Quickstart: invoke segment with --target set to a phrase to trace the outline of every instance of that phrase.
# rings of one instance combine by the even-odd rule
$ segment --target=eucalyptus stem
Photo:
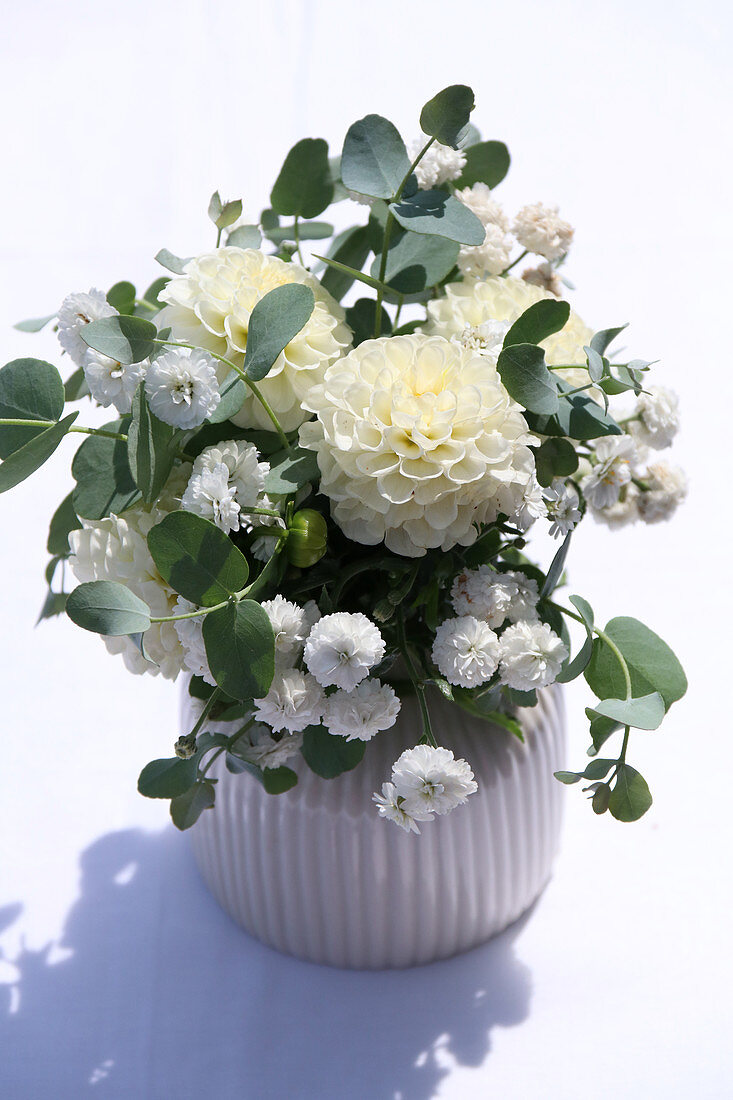
[[[423,725],[423,733],[432,747],[437,748],[438,744],[433,732],[423,684],[418,677],[407,645],[403,611],[400,607],[398,617],[399,647],[401,652],[417,697],[421,712]]]
[[[501,272],[501,275],[504,276],[510,271],[528,255],[528,250],[524,249],[518,257]]]
[[[127,435],[99,428],[77,426],[73,426],[66,430],[70,433],[79,433],[100,436],[119,440],[123,441],[127,441]],[[15,419],[6,419],[0,419],[0,427],[7,426],[30,427],[48,428],[56,425],[58,421],[46,420],[32,420],[19,418]]]
[[[632,688],[629,667],[623,655],[618,647],[608,635],[607,633],[594,625],[592,631],[600,640],[604,642],[615,655],[620,666],[624,677],[626,694],[626,700],[632,699]],[[582,617],[569,609],[553,601],[548,601],[550,605],[563,614],[587,627],[587,625]]]
[[[294,237],[296,248],[296,250],[301,266],[305,268],[305,264],[301,249],[299,219],[299,215],[295,214],[294,217]]]
[[[227,600],[209,607],[202,607],[190,612],[172,616],[164,617],[151,617],[150,622],[155,623],[173,622],[187,619],[203,617],[226,606],[231,601]],[[240,598],[244,593],[237,593],[235,598]]]
[[[204,723],[208,717],[218,697],[222,694],[221,689],[217,686],[206,701],[201,713],[194,727],[188,736],[189,739],[195,739]]]

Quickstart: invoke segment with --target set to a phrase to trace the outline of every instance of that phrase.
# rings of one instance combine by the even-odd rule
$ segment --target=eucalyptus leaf
[[[298,781],[298,777],[295,771],[288,767],[282,765],[276,768],[266,768],[262,770],[262,782],[265,790],[268,794],[275,795],[284,793],[296,786]]]
[[[191,257],[187,258],[181,258],[175,255],[166,249],[162,249],[155,255],[155,260],[168,270],[178,275],[184,274],[186,265],[191,262]]]
[[[570,682],[579,676],[586,668],[591,658],[593,650],[593,642],[591,636],[586,636],[580,649],[574,658],[564,666],[557,678],[557,682],[562,683],[566,683]]]
[[[302,753],[310,769],[322,778],[331,779],[356,767],[363,758],[365,750],[365,742],[358,740],[347,740],[343,737],[331,734],[322,726],[309,726],[303,734]]]
[[[48,362],[32,358],[22,358],[11,361],[0,369],[0,419],[40,420],[58,422],[63,414],[65,399],[64,387],[58,370]],[[29,427],[0,425],[0,458],[6,458],[46,430],[42,427]]]
[[[150,627],[150,611],[147,605],[123,584],[109,581],[94,581],[80,585],[68,597],[66,611],[72,622],[84,629],[106,636],[117,636],[142,633]]]
[[[618,698],[606,698],[586,710],[590,718],[600,715],[611,719],[619,724],[645,730],[654,730],[659,727],[665,716],[665,703],[660,693],[656,691],[645,696],[628,699]]]
[[[286,241],[307,240],[317,240],[330,238],[334,231],[334,226],[328,222],[312,220],[300,222],[296,229],[296,224],[274,227],[266,232],[266,236],[271,242],[278,244]]]
[[[374,336],[377,304],[374,299],[362,298],[346,309],[346,320],[353,333],[353,343],[355,347]],[[384,308],[380,306],[381,316],[381,336],[388,336],[392,330],[391,319]]]
[[[208,418],[209,424],[218,424],[227,421],[239,412],[249,391],[239,372],[231,369],[220,386],[220,401],[216,409]]]
[[[377,198],[390,199],[396,195],[410,169],[410,161],[403,141],[395,126],[388,120],[376,114],[370,114],[350,126],[344,142],[341,160],[341,177],[345,187],[358,193]]]
[[[642,775],[627,764],[621,762],[618,766],[618,771],[615,785],[611,793],[608,806],[613,817],[622,822],[629,822],[636,821],[644,815],[652,804],[652,797],[647,784]]]
[[[198,768],[198,760],[196,755],[184,760],[177,757],[152,760],[141,770],[137,786],[139,793],[149,798],[161,798],[165,799],[177,797],[190,789],[196,781]]]
[[[466,162],[461,175],[455,184],[456,188],[463,188],[472,186],[477,183],[483,183],[492,188],[496,187],[507,175],[510,164],[510,155],[507,147],[503,142],[490,140],[476,143],[465,149]]]
[[[160,276],[152,282],[145,291],[143,297],[144,301],[161,309],[164,303],[160,301],[159,296],[163,289],[167,286],[170,280],[167,276]]]
[[[151,503],[157,499],[172,469],[175,456],[173,442],[175,431],[173,427],[160,421],[150,410],[145,393],[144,384],[140,383],[132,401],[132,416],[128,431],[128,459],[131,473],[146,503]]]
[[[47,461],[55,451],[79,414],[75,411],[56,424],[46,429],[14,452],[0,464],[0,493],[7,491],[28,478]]]
[[[50,322],[57,317],[56,313],[42,317],[24,320],[16,323],[12,327],[17,330],[28,333],[36,333],[40,331]]]
[[[215,801],[215,786],[209,779],[197,781],[191,788],[184,793],[172,799],[170,806],[170,812],[173,823],[180,830],[185,830],[193,826],[205,810],[213,808]]]
[[[605,632],[621,652],[629,668],[633,695],[637,697],[659,691],[667,709],[684,695],[687,689],[687,680],[681,665],[671,649],[658,635],[636,619],[629,617],[619,617],[611,620],[605,628]],[[625,697],[625,682],[620,664],[613,651],[598,637],[594,643],[593,655],[584,675],[589,685],[600,699]]]
[[[420,127],[425,134],[434,138],[443,145],[457,148],[461,141],[466,135],[470,117],[475,105],[474,93],[471,88],[464,85],[453,85],[444,89],[423,106],[420,117]]]
[[[535,462],[538,481],[543,486],[549,486],[555,477],[566,477],[576,472],[579,464],[578,456],[572,444],[567,440],[561,437],[548,437],[535,451]]]
[[[582,597],[576,595],[572,595],[568,598],[580,615],[588,631],[592,632],[594,625],[594,613],[592,608],[588,602]]]
[[[64,395],[67,402],[79,400],[86,396],[90,396],[90,393],[83,368],[77,368],[67,379],[64,384]]]
[[[542,435],[555,436],[564,436],[580,441],[585,441],[611,435],[623,434],[623,430],[613,418],[586,392],[577,393],[570,397],[563,396],[575,387],[557,377],[556,382],[558,392],[561,397],[557,411],[553,416],[536,415],[532,413],[527,417],[530,429]]]
[[[555,589],[561,577],[567,557],[569,551],[572,531],[567,534],[562,544],[554,556],[542,587],[540,594],[541,599],[547,598]]]
[[[367,226],[357,226],[346,230],[335,238],[329,251],[329,258],[345,266],[347,271],[352,270],[360,271],[370,253],[370,234]],[[321,286],[339,302],[353,283],[354,277],[334,267],[329,267],[321,278]]]
[[[214,606],[242,590],[247,582],[249,571],[245,557],[229,538],[213,523],[191,512],[180,510],[168,514],[162,521],[151,529],[148,535],[148,548],[159,572],[172,588],[186,599],[200,607]]]
[[[268,615],[261,605],[253,600],[244,599],[206,615],[203,626],[203,636],[210,669],[217,684],[235,699],[257,699],[267,694],[274,674],[275,639]]]
[[[295,447],[288,451],[284,450],[272,456],[270,462],[270,470],[265,478],[264,488],[265,492],[274,496],[292,494],[304,485],[317,481],[320,475],[316,454],[312,451],[305,450],[299,447]]]
[[[64,613],[66,607],[67,595],[65,592],[55,592],[49,590],[47,594],[35,625],[37,625],[42,621],[58,616]]]
[[[557,382],[545,364],[544,353],[542,349],[532,344],[516,344],[502,349],[499,355],[497,366],[503,385],[511,396],[528,411],[542,415],[551,415],[557,412],[559,408]]]
[[[93,321],[83,327],[81,331],[82,338],[89,346],[121,364],[137,363],[147,358],[155,348],[158,332],[155,325],[150,321],[139,317],[120,315]]]
[[[232,246],[244,249],[259,249],[262,241],[262,236],[258,227],[254,225],[236,227],[227,237],[227,246]]]
[[[565,300],[545,299],[531,305],[511,326],[505,336],[503,344],[504,348],[517,344],[538,344],[563,328],[569,318],[570,306]]]
[[[265,377],[285,348],[307,323],[315,306],[315,297],[310,287],[300,283],[286,283],[270,291],[259,300],[250,315],[245,356],[243,367],[246,377],[256,382]]]
[[[273,210],[280,215],[298,216],[309,219],[317,216],[331,203],[334,191],[328,159],[328,145],[325,140],[306,138],[296,143],[288,153],[271,193],[270,199]]]
[[[602,356],[613,341],[618,335],[628,327],[628,323],[618,327],[602,330],[594,334],[591,340],[590,345],[593,350]]]
[[[616,732],[623,727],[618,723],[603,716],[597,716],[592,719],[590,725],[590,731],[593,744],[593,752],[598,752],[605,742]],[[589,755],[593,754],[589,749]]]
[[[474,213],[465,205],[444,190],[437,189],[417,192],[391,204],[390,209],[398,223],[406,229],[416,233],[438,236],[467,245],[479,245],[484,242],[485,234],[484,226]]]
[[[84,441],[72,460],[71,472],[77,484],[72,494],[73,506],[78,516],[91,520],[99,520],[113,513],[118,516],[141,499],[141,494],[135,482],[130,469],[126,442],[99,436],[91,436]],[[127,422],[114,422],[104,426],[107,430],[124,432]]]
[[[61,503],[54,513],[50,523],[47,545],[48,552],[52,555],[65,556],[69,554],[70,550],[68,538],[71,532],[82,527],[74,509],[71,493]]]
[[[107,293],[106,297],[109,304],[121,314],[132,314],[135,308],[136,294],[136,288],[130,281],[122,281],[113,285]]]
[[[440,283],[451,271],[457,262],[459,247],[458,243],[442,237],[400,231],[398,235],[394,235],[388,251],[385,272],[385,281],[393,291],[399,294],[415,294]],[[372,264],[371,273],[374,278],[378,276],[382,257],[377,256]]]

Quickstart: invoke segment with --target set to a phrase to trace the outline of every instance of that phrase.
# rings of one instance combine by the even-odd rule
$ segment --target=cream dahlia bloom
[[[514,277],[490,277],[483,279],[470,279],[449,284],[445,288],[445,296],[428,303],[428,320],[421,330],[428,335],[440,335],[450,339],[461,335],[468,326],[477,327],[488,321],[505,321],[511,324],[532,305],[544,299],[556,300],[554,295],[540,287]],[[582,346],[589,344],[593,332],[572,309],[565,327],[541,343],[545,351],[546,360],[550,365],[579,364],[579,369],[557,372],[573,385],[583,385],[589,381],[587,369],[581,365],[587,360]]]
[[[296,428],[305,418],[301,402],[313,384],[322,381],[324,369],[351,345],[351,333],[344,321],[344,311],[315,278],[296,263],[287,263],[257,250],[226,246],[191,260],[183,276],[171,280],[159,296],[166,304],[156,320],[159,328],[172,327],[172,338],[196,345],[225,356],[241,367],[246,349],[249,318],[257,302],[271,290],[288,283],[303,283],[313,289],[316,304],[309,321],[283,351],[259,387],[286,431]],[[249,394],[241,409],[231,420],[239,426],[272,429],[272,423],[258,401]],[[220,383],[229,371],[220,363],[217,370]]]
[[[307,404],[318,417],[300,428],[301,445],[316,451],[321,474],[320,491],[331,499],[332,516],[349,538],[370,546],[384,541],[389,549],[409,557],[422,556],[427,548],[471,544],[477,536],[477,525],[494,520],[499,513],[516,516],[534,472],[534,458],[528,446],[533,440],[519,406],[507,395],[490,358],[440,337],[413,334],[367,341],[326,370],[324,384],[310,393]]]
[[[175,470],[156,506],[150,509],[142,505],[131,507],[121,515],[111,515],[99,521],[82,520],[84,527],[71,533],[69,540],[72,554],[68,562],[79,583],[104,580],[122,583],[149,606],[152,616],[159,617],[180,614],[177,593],[167,585],[158,572],[148,549],[146,539],[151,528],[162,520],[166,514],[180,506],[180,493],[191,467],[187,465]],[[121,654],[128,670],[136,674],[149,673],[173,680],[186,667],[186,655],[174,623],[154,623],[144,634],[144,648],[151,661],[146,660],[130,637],[124,636],[102,638],[111,654]]]

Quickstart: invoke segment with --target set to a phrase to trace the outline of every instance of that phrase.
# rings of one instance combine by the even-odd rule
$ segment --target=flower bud
[[[189,759],[196,754],[196,740],[189,735],[185,735],[178,738],[174,746],[175,755],[179,758],[185,760]]]
[[[286,554],[289,561],[294,565],[300,568],[306,568],[312,566],[325,554],[327,546],[327,527],[326,522],[322,514],[312,509],[300,509],[293,517],[289,528],[289,532],[286,544]]]

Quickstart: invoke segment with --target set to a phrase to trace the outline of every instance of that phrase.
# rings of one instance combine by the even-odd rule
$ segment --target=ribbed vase
[[[215,810],[205,812],[191,833],[194,854],[204,880],[224,909],[253,936],[275,949],[316,963],[360,969],[406,967],[448,957],[476,946],[504,929],[532,904],[548,880],[558,845],[563,791],[552,772],[564,766],[565,719],[561,688],[542,690],[537,707],[519,712],[526,743],[440,699],[430,708],[439,742],[470,762],[479,788],[462,806],[421,826],[421,835],[408,834],[378,816],[371,797],[388,778],[395,758],[420,738],[420,722],[415,700],[405,699],[397,725],[369,742],[361,765],[331,781],[316,777],[299,757],[288,762],[299,774],[298,786],[279,796],[271,796],[248,774],[232,775],[219,760],[210,773],[218,778]],[[184,731],[190,729],[188,696],[183,697]]]

